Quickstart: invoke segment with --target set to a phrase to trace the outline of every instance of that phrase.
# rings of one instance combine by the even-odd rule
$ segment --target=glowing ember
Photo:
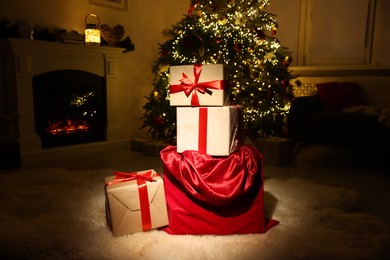
[[[47,132],[53,135],[62,134],[72,134],[78,132],[84,132],[89,130],[90,126],[87,121],[83,120],[72,120],[68,119],[68,120],[54,123],[50,123],[48,129],[47,127]]]

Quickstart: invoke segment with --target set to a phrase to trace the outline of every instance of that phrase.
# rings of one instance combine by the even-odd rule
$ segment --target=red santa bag
[[[161,151],[160,156],[164,164],[164,180],[169,224],[164,230],[171,234],[219,234],[223,235],[232,234],[263,233],[280,222],[264,217],[264,189],[262,155],[254,146],[242,146],[227,157],[214,157],[194,151],[185,151],[181,154],[177,153],[175,146],[169,146]]]

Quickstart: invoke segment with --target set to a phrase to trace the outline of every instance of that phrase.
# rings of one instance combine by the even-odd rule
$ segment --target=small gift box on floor
[[[186,65],[170,66],[170,106],[218,106],[229,105],[230,87],[230,82],[228,79],[228,72],[226,67],[222,64],[209,64],[205,65]]]
[[[262,155],[254,146],[242,146],[227,157],[213,157],[193,151],[186,151],[179,155],[174,146],[168,146],[159,153],[164,164],[164,181],[169,221],[169,226],[163,229],[168,233],[177,235],[190,234],[196,235],[207,234],[218,234],[222,235],[233,234],[263,233],[280,222],[265,217],[264,206],[264,185]]]
[[[224,106],[222,107],[177,107],[177,152],[181,153],[186,150],[193,150],[205,154],[216,156],[228,156],[237,146],[240,140],[240,130],[242,118],[241,108],[237,106]]]
[[[147,171],[132,172],[128,173],[124,172],[115,172],[115,176],[105,177],[106,205],[106,212],[107,222],[114,236],[126,235],[127,234],[154,229],[168,225],[167,211],[163,179],[153,170],[145,170]]]

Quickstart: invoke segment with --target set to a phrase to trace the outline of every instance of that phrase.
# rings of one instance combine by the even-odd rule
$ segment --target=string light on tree
[[[288,114],[290,104],[292,97],[292,88],[289,83],[292,78],[289,67],[292,61],[287,49],[281,46],[276,37],[278,26],[274,15],[267,13],[268,0],[191,0],[188,13],[183,19],[164,32],[168,40],[160,45],[160,53],[153,66],[152,70],[154,77],[153,83],[154,89],[147,98],[147,102],[144,107],[143,125],[154,138],[173,140],[176,133],[175,125],[176,117],[174,107],[170,107],[169,100],[169,67],[173,65],[202,64],[218,63],[224,64],[230,68],[230,78],[233,82],[233,87],[231,91],[231,102],[243,106],[244,120],[244,128],[248,137],[255,138],[261,135],[281,135],[285,130],[285,118]]]

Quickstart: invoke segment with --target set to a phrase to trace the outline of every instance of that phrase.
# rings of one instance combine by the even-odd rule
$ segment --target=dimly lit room
[[[390,210],[387,205],[390,198],[390,61],[389,0],[153,0],[18,0],[12,1],[0,0],[0,180],[2,187],[0,194],[0,257],[6,259],[291,259],[390,259]]]

